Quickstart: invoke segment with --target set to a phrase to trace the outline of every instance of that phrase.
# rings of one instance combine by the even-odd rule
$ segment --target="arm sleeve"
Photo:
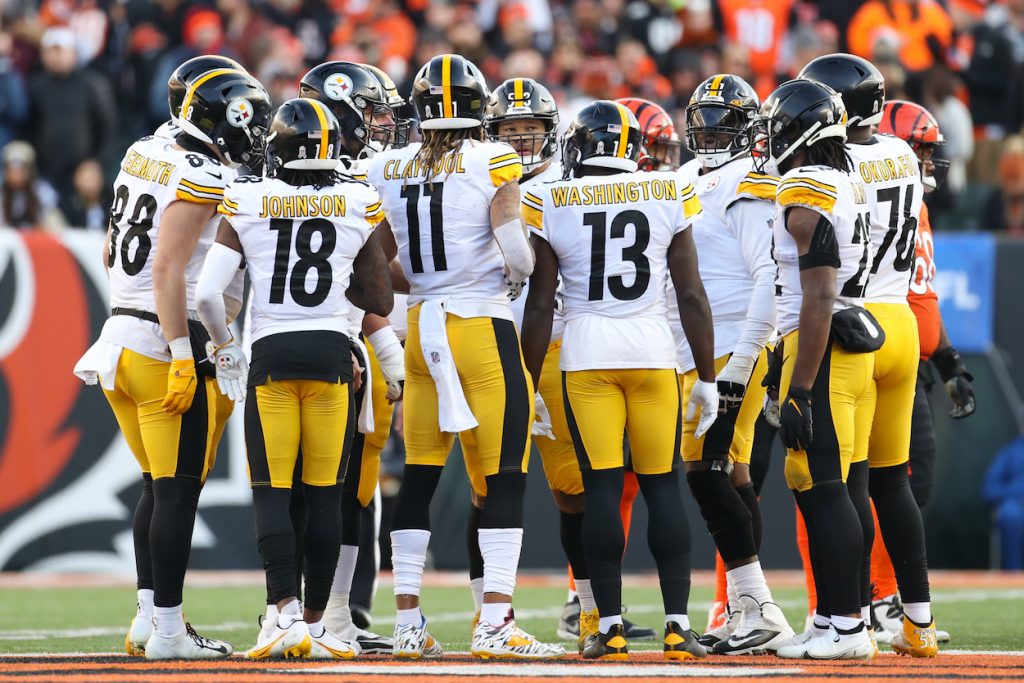
[[[769,222],[774,218],[774,205],[763,201],[744,200],[733,204],[726,213],[726,223],[737,237],[745,267],[754,280],[753,292],[748,306],[745,325],[734,351],[738,355],[756,358],[773,334],[776,319],[774,295],[774,281],[776,273],[776,266],[771,256],[771,243],[772,233]]]
[[[235,277],[242,259],[242,254],[220,243],[214,243],[207,254],[195,289],[196,305],[201,321],[210,334],[212,342],[219,345],[226,343],[233,337],[227,325],[227,316],[224,297],[224,293]]]

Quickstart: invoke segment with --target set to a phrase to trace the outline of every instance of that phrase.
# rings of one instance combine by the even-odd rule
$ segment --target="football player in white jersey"
[[[676,660],[706,657],[689,625],[687,611],[690,583],[690,539],[677,478],[682,422],[682,413],[672,334],[667,320],[666,289],[670,276],[678,287],[680,313],[691,342],[702,381],[695,388],[690,409],[701,408],[701,436],[717,416],[718,400],[714,379],[712,315],[698,274],[696,251],[689,228],[701,210],[692,186],[683,186],[673,172],[636,173],[642,137],[635,116],[623,105],[602,99],[583,108],[563,136],[561,156],[567,179],[531,189],[523,205],[524,217],[531,230],[538,261],[524,317],[522,346],[530,374],[538,382],[550,339],[555,290],[559,273],[563,281],[565,329],[560,362],[565,409],[584,484],[586,507],[583,519],[584,551],[599,618],[599,632],[589,635],[581,653],[588,659],[625,660],[629,654],[621,616],[621,564],[625,540],[619,510],[624,474],[623,433],[629,436],[633,465],[650,515],[648,542],[657,564],[666,615],[664,656]]]
[[[424,142],[374,155],[368,167],[368,179],[379,190],[398,249],[401,268],[410,288],[406,353],[405,416],[406,466],[395,509],[392,543],[397,608],[394,655],[412,658],[440,656],[442,647],[428,634],[419,599],[430,531],[429,505],[457,433],[474,493],[486,500],[480,524],[479,541],[484,563],[484,597],[471,648],[474,657],[548,658],[565,654],[560,646],[543,644],[519,629],[510,610],[522,541],[523,499],[534,408],[533,387],[524,367],[507,294],[509,283],[522,283],[533,269],[533,256],[519,214],[519,188],[522,166],[518,152],[503,143],[484,141],[483,117],[489,91],[478,68],[460,55],[439,55],[424,65],[416,75],[412,94]]]
[[[175,658],[204,659],[225,657],[233,651],[229,644],[198,636],[182,617],[182,587],[190,550],[194,519],[200,493],[232,405],[215,391],[214,370],[204,355],[205,333],[195,314],[194,291],[204,257],[216,235],[215,210],[238,165],[261,149],[271,106],[264,88],[248,75],[230,68],[204,72],[188,84],[178,116],[182,131],[174,141],[153,136],[142,138],[128,149],[116,178],[107,247],[112,313],[96,343],[78,365],[100,383],[143,474],[144,486],[133,523],[139,588],[139,609],[126,638],[126,650],[153,659]]]
[[[197,306],[211,337],[221,391],[237,401],[246,396],[246,446],[256,514],[258,545],[267,577],[268,589],[279,610],[275,628],[246,653],[252,659],[295,656],[354,658],[358,646],[327,630],[323,619],[341,543],[341,481],[345,475],[354,426],[351,415],[352,347],[345,320],[352,297],[362,308],[386,316],[393,303],[387,262],[374,228],[384,220],[379,195],[369,184],[336,173],[341,141],[338,121],[326,106],[312,99],[299,98],[285,102],[274,115],[267,138],[267,177],[242,176],[227,186],[219,211],[224,217],[197,286]],[[253,284],[251,368],[224,321],[222,294],[244,258]],[[296,561],[296,537],[289,512],[294,473],[301,445],[301,486],[308,511],[303,536],[305,586],[300,606]]]
[[[216,69],[232,69],[244,73],[248,73],[239,63],[232,59],[219,55],[200,55],[184,62],[176,68],[168,79],[168,100],[170,119],[159,126],[154,132],[154,136],[174,140],[181,131],[177,120],[189,83],[199,76],[208,71]]]
[[[876,652],[860,609],[861,523],[845,483],[856,444],[856,406],[869,397],[874,357],[871,352],[885,340],[876,323],[861,306],[868,274],[867,265],[871,255],[867,198],[862,184],[849,174],[851,166],[845,146],[847,116],[838,93],[814,81],[793,80],[778,87],[762,105],[753,151],[756,170],[773,175],[783,173],[777,189],[772,252],[777,265],[776,294],[777,325],[784,351],[781,381],[780,435],[787,450],[785,473],[809,531],[815,576],[827,582],[831,622],[816,621],[824,630],[812,628],[777,647],[779,657],[823,659],[871,659]]]
[[[932,658],[938,651],[930,598],[925,539],[922,517],[911,490],[908,473],[911,428],[920,346],[916,319],[907,300],[915,254],[915,237],[921,212],[924,188],[915,152],[906,141],[893,136],[873,134],[872,127],[881,120],[885,97],[883,76],[874,65],[863,58],[848,54],[833,54],[817,58],[804,67],[800,76],[822,82],[841,94],[848,113],[848,146],[855,174],[867,189],[871,215],[871,239],[874,252],[866,293],[867,307],[885,329],[886,343],[875,355],[875,402],[861,408],[874,417],[866,451],[857,455],[868,463],[860,468],[869,468],[863,488],[869,490],[886,547],[890,550],[904,608],[903,631],[897,634],[892,646],[898,653]],[[873,539],[874,526],[865,490],[862,517]],[[861,603],[870,611],[870,582]],[[866,563],[870,569],[870,543]]]
[[[774,284],[775,266],[771,256],[771,229],[775,215],[775,194],[778,178],[755,171],[749,155],[751,125],[759,107],[757,95],[747,82],[735,75],[718,74],[698,85],[686,109],[688,142],[698,165],[694,186],[703,208],[703,219],[691,229],[700,258],[699,268],[714,316],[719,417],[701,440],[694,437],[696,420],[684,421],[682,449],[688,484],[725,565],[730,615],[724,626],[705,634],[700,642],[718,654],[746,654],[773,650],[776,644],[794,636],[780,608],[774,603],[758,559],[761,537],[760,510],[749,472],[754,424],[764,402],[763,380],[767,364],[765,347],[775,328]],[[682,394],[684,403],[698,378],[691,353],[676,312],[670,304],[669,318],[675,336]]]
[[[369,380],[355,395],[356,412],[361,416],[372,415],[372,431],[357,430],[354,436],[351,456],[342,491],[342,545],[325,621],[331,631],[358,642],[362,651],[368,654],[391,654],[391,639],[356,627],[351,616],[350,595],[360,547],[360,533],[364,512],[373,504],[377,487],[381,452],[390,433],[395,401],[401,398],[405,375],[403,346],[386,318],[362,311],[358,306],[351,306],[348,335],[356,341],[356,357],[361,367],[369,367]],[[365,66],[350,62],[336,61],[319,65],[305,74],[300,83],[299,96],[319,100],[337,116],[340,126],[342,152],[338,171],[366,181],[365,162],[375,154],[391,147],[397,138],[395,115],[386,90],[379,76]],[[363,404],[368,395],[373,406]],[[377,540],[374,536],[369,547],[374,548]]]

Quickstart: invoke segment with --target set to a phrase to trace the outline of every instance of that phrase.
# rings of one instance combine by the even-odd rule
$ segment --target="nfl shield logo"
[[[435,364],[439,364],[440,362],[440,356],[438,352],[432,350],[431,355],[431,361]]]

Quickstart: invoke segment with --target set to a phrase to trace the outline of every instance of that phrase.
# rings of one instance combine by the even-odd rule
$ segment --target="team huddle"
[[[918,489],[910,480],[912,428],[932,434],[917,363],[931,357],[962,418],[975,410],[970,377],[943,333],[931,281],[935,267],[914,252],[931,238],[921,198],[941,180],[939,128],[927,110],[909,102],[885,102],[882,74],[864,59],[839,53],[816,59],[764,101],[737,75],[714,75],[698,87],[686,109],[686,144],[696,157],[679,168],[681,145],[666,111],[646,99],[598,100],[580,109],[560,136],[556,101],[542,83],[513,77],[491,92],[477,66],[460,55],[438,55],[417,72],[411,95],[420,141],[410,142],[413,123],[398,114],[406,102],[383,70],[350,62],[324,63],[304,75],[296,97],[273,109],[266,89],[233,60],[207,55],[182,63],[167,83],[171,120],[128,148],[116,180],[105,261],[111,284],[111,317],[74,372],[102,388],[142,473],[144,487],[133,518],[139,605],[124,642],[129,653],[153,658],[216,659],[233,654],[232,644],[201,636],[182,617],[182,591],[199,497],[233,406],[243,400],[245,443],[267,593],[266,612],[247,658],[345,659],[370,654],[416,659],[444,655],[419,604],[430,533],[430,503],[457,436],[465,462],[471,494],[467,542],[474,604],[471,654],[482,659],[565,657],[563,646],[540,641],[517,626],[512,606],[523,536],[523,504],[531,443],[537,445],[559,515],[561,542],[574,584],[558,634],[575,639],[584,659],[625,660],[637,629],[622,617],[622,559],[633,498],[642,496],[652,523],[646,538],[656,564],[665,614],[662,651],[668,661],[769,652],[784,658],[872,660],[881,641],[903,655],[937,655]],[[759,438],[769,446],[777,431],[787,449],[785,474],[806,529],[806,560],[817,603],[804,631],[796,634],[775,602],[758,559],[763,530],[750,458]],[[364,510],[372,503],[396,400],[404,400],[405,465],[391,531],[396,621],[391,638],[357,627],[350,602]],[[680,469],[718,550],[725,594],[720,615],[698,636],[688,617],[691,540],[679,483]],[[887,561],[893,588],[873,596]],[[872,602],[890,606],[885,623],[873,617]],[[242,306],[245,272],[252,291]],[[913,461],[914,477],[932,471]]]

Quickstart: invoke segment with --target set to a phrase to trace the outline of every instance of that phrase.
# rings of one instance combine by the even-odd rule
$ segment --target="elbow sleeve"
[[[517,219],[504,224],[494,229],[494,234],[509,270],[510,279],[517,282],[522,282],[532,273],[534,265],[534,256],[521,222]]]

